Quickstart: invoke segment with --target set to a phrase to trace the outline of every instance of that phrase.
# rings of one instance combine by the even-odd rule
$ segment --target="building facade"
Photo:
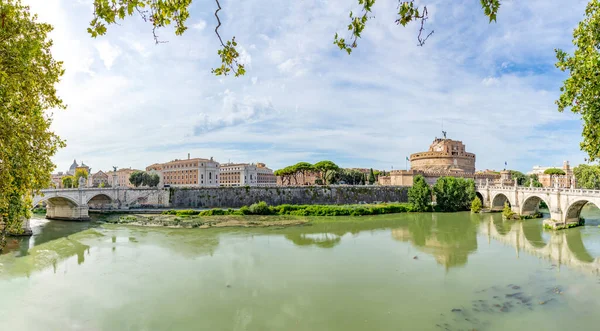
[[[419,175],[423,176],[428,184],[432,185],[436,182],[438,178],[446,176],[467,178],[472,179],[479,183],[487,181],[489,184],[500,183],[501,179],[500,173],[488,171],[486,172],[475,172],[475,166],[476,158],[475,154],[466,152],[466,146],[460,141],[443,138],[435,138],[428,151],[424,152],[415,153],[410,156],[410,170],[393,170],[386,176],[378,176],[378,185],[408,186],[412,186],[415,176]],[[506,184],[510,184],[505,179]]]
[[[235,186],[274,186],[277,184],[277,180],[273,173],[274,172],[263,163],[252,164],[242,163],[239,164],[231,163],[221,164],[219,169],[220,179],[220,186],[224,186],[228,187]]]
[[[91,171],[91,168],[82,162],[80,166],[75,159],[72,164],[66,172],[59,172],[51,175],[51,188],[64,188],[62,183],[62,179],[67,176],[73,176],[78,169],[86,170],[88,174],[88,179],[85,185],[91,185],[91,179],[89,175]]]
[[[219,172],[220,164],[211,157],[210,159],[198,158],[190,158],[188,153],[188,158],[183,160],[178,159],[165,163],[157,163],[147,167],[145,171],[157,173],[161,179],[160,186],[187,187],[216,187],[220,186]]]
[[[140,170],[129,168],[122,168],[115,171],[110,171],[106,173],[108,178],[108,182],[109,186],[114,187],[135,187],[129,180],[130,176],[133,172],[140,171]]]
[[[110,186],[109,181],[109,176],[101,170],[96,173],[91,175],[90,178],[91,179],[90,184],[91,187],[108,187]]]
[[[315,172],[297,173],[295,177],[288,177],[276,176],[276,186],[298,186],[315,185],[316,181],[320,180],[321,176],[319,172],[313,171]]]
[[[456,172],[475,173],[475,164],[476,158],[475,154],[466,152],[464,144],[460,141],[448,139],[436,138],[430,146],[429,150],[425,152],[414,153],[410,157],[411,170],[415,170],[427,172]]]
[[[538,180],[542,185],[544,187],[570,188],[577,188],[575,177],[568,161],[564,161],[563,164],[562,169],[557,167],[540,167],[538,166],[534,167],[534,171],[538,169],[544,169],[544,170],[556,168],[563,170],[565,174],[563,175],[553,175],[541,173],[534,173],[538,175]]]

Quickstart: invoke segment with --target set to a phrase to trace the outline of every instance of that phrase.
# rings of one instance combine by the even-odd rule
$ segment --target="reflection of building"
[[[219,169],[220,179],[219,177],[220,186],[276,186],[276,179],[272,170],[266,167],[264,163],[250,164],[238,164],[229,163],[225,164],[221,164]]]
[[[157,163],[147,167],[146,171],[158,173],[161,178],[164,185],[179,187],[219,187],[219,163],[214,161],[212,157],[210,159],[196,158],[191,158],[188,153],[188,158],[183,160],[178,159],[162,164]]]
[[[500,174],[493,172],[475,173],[475,162],[476,158],[475,154],[466,152],[465,145],[460,141],[448,139],[444,138],[435,138],[428,151],[416,153],[410,156],[411,169],[391,171],[389,176],[379,176],[378,183],[384,185],[412,186],[414,177],[418,175],[423,175],[429,184],[434,184],[439,177],[446,176],[460,177],[472,179],[477,181],[486,179],[492,182],[500,179]]]
[[[570,166],[568,161],[564,161],[562,169],[565,173],[565,175],[557,175],[543,174],[545,173],[538,174],[538,180],[542,185],[544,187],[554,187],[567,188],[576,187],[573,171]],[[544,171],[549,169],[553,169],[553,167],[543,167]],[[542,169],[542,167],[537,166],[537,168]],[[533,169],[536,170],[536,167]]]

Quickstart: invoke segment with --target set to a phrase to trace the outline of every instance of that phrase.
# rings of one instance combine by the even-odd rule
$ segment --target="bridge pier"
[[[59,204],[47,203],[46,219],[63,220],[89,220],[89,208],[87,205],[79,206],[73,206],[65,204]]]

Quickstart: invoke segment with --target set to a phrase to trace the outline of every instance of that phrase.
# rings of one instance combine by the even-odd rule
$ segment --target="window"
[[[201,174],[201,179],[203,179],[203,174]]]
[[[209,173],[209,179],[212,179],[212,173]]]

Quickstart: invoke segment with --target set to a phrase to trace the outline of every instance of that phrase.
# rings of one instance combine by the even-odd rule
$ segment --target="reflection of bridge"
[[[543,228],[539,222],[504,222],[498,218],[489,214],[489,220],[484,221],[481,225],[481,230],[483,234],[495,240],[515,247],[517,256],[520,251],[524,251],[532,255],[548,259],[560,265],[565,265],[596,274],[600,274],[600,257],[595,258],[590,255],[585,246],[582,240],[581,231],[577,229],[567,231],[555,232],[550,232],[549,241],[545,242],[542,236]]]
[[[144,207],[167,207],[169,203],[169,190],[152,188],[152,189],[145,188],[137,189],[117,187],[115,188],[93,188],[71,189],[54,189],[42,190],[40,195],[33,196],[33,207],[43,202],[46,202],[46,218],[51,219],[80,220],[84,220],[89,219],[88,211],[98,209],[98,210],[111,209],[126,209]]]
[[[494,210],[502,210],[506,201],[508,202],[514,212],[523,215],[530,215],[538,212],[538,208],[541,201],[544,201],[548,207],[551,219],[561,222],[578,222],[581,210],[586,203],[590,202],[600,207],[600,190],[571,189],[553,188],[542,188],[513,186],[496,186],[478,185],[476,188],[477,194],[483,203],[484,207]]]

